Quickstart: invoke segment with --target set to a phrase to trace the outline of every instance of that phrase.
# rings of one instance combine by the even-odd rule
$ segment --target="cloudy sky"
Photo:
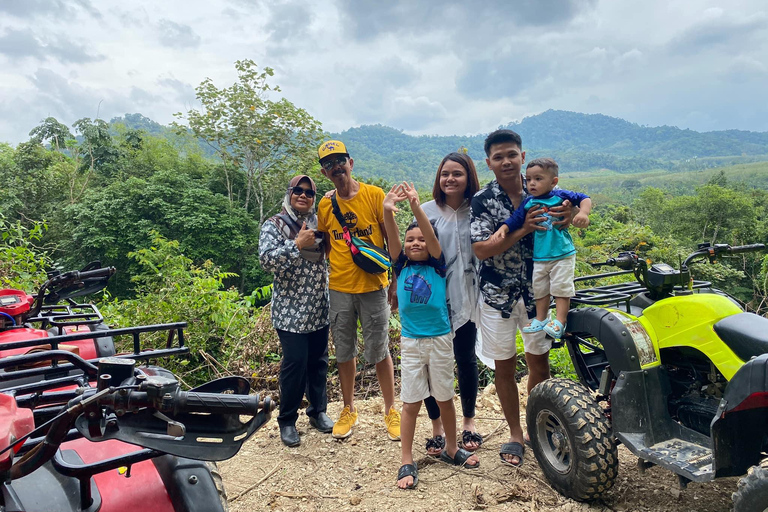
[[[194,88],[208,76],[221,88],[235,81],[234,60],[248,58],[275,69],[274,83],[281,86],[284,96],[319,119],[329,132],[364,124],[382,123],[415,134],[465,134],[487,132],[502,124],[552,108],[611,115],[649,126],[666,124],[703,131],[735,128],[768,132],[768,4],[763,0],[462,0],[390,0],[0,0],[0,141],[15,143],[28,139],[28,132],[48,115],[70,125],[82,116],[108,118],[137,111],[163,124],[173,121],[173,113],[197,106]]]

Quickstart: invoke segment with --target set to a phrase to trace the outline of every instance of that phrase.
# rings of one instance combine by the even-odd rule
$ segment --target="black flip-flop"
[[[474,452],[482,446],[483,442],[483,437],[479,433],[467,430],[463,430],[461,436],[461,441],[460,446],[465,449],[469,451]],[[466,447],[466,444],[471,442],[477,444],[477,448],[471,450]]]
[[[441,435],[437,435],[426,439],[426,444],[425,448],[427,451],[427,455],[437,458],[440,456],[440,453],[434,454],[430,454],[429,451],[430,448],[436,449],[442,451],[445,447],[445,438]]]
[[[400,467],[398,473],[397,481],[406,477],[409,476],[413,477],[413,483],[407,486],[405,489],[414,489],[418,484],[418,470],[415,462],[412,464],[406,464]]]
[[[455,466],[461,466],[468,469],[473,469],[478,468],[480,464],[479,459],[476,464],[470,466],[467,462],[468,458],[472,456],[473,453],[461,448],[459,448],[453,458],[447,452],[447,450],[443,450],[440,456],[440,458],[442,461]]]
[[[520,442],[515,442],[503,443],[499,452],[501,461],[505,464],[514,467],[518,467],[522,466],[524,458],[525,448]],[[515,464],[506,460],[504,456],[505,454],[515,456],[519,458],[519,462]]]

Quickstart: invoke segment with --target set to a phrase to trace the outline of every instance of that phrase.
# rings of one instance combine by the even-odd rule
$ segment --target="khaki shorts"
[[[349,361],[358,356],[357,335],[358,318],[362,328],[364,344],[364,357],[367,363],[375,364],[384,360],[389,354],[389,338],[388,333],[390,310],[387,300],[387,288],[360,294],[352,294],[330,290],[329,294],[330,304],[330,326],[335,347],[336,359],[340,363]]]
[[[517,355],[516,342],[517,331],[528,324],[529,320],[522,299],[516,303],[509,318],[503,318],[500,311],[486,304],[481,298],[478,326],[481,332],[482,341],[482,354],[487,358],[500,361],[510,359]],[[535,333],[525,333],[521,332],[525,352],[534,355],[544,355],[551,349],[551,341],[543,331]]]
[[[563,259],[552,261],[535,261],[533,271],[533,290],[534,298],[537,299],[549,296],[560,297],[573,297],[575,294],[574,277],[575,265],[575,255]]]
[[[415,338],[401,337],[400,345],[401,349],[401,399],[403,403],[417,403],[432,395],[438,402],[444,402],[452,399],[454,395],[454,368],[453,333],[440,336],[427,338]]]

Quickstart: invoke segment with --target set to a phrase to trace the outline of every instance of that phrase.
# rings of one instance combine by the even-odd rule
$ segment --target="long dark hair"
[[[464,198],[472,198],[479,189],[479,182],[475,166],[473,161],[467,154],[456,152],[452,152],[445,156],[439,165],[436,176],[433,188],[433,198],[439,206],[444,206],[447,197],[440,187],[440,177],[443,167],[447,161],[452,161],[460,164],[465,170],[467,177],[467,186],[464,193]]]

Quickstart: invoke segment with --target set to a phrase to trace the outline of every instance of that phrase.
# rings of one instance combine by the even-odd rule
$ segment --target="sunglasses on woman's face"
[[[344,165],[347,161],[347,157],[342,156],[335,159],[332,159],[322,163],[322,167],[327,171],[329,171],[337,165]]]
[[[311,189],[306,189],[302,187],[298,186],[294,186],[296,187],[292,187],[291,192],[294,195],[299,196],[303,194],[304,195],[308,198],[311,199],[315,196],[316,192]]]

